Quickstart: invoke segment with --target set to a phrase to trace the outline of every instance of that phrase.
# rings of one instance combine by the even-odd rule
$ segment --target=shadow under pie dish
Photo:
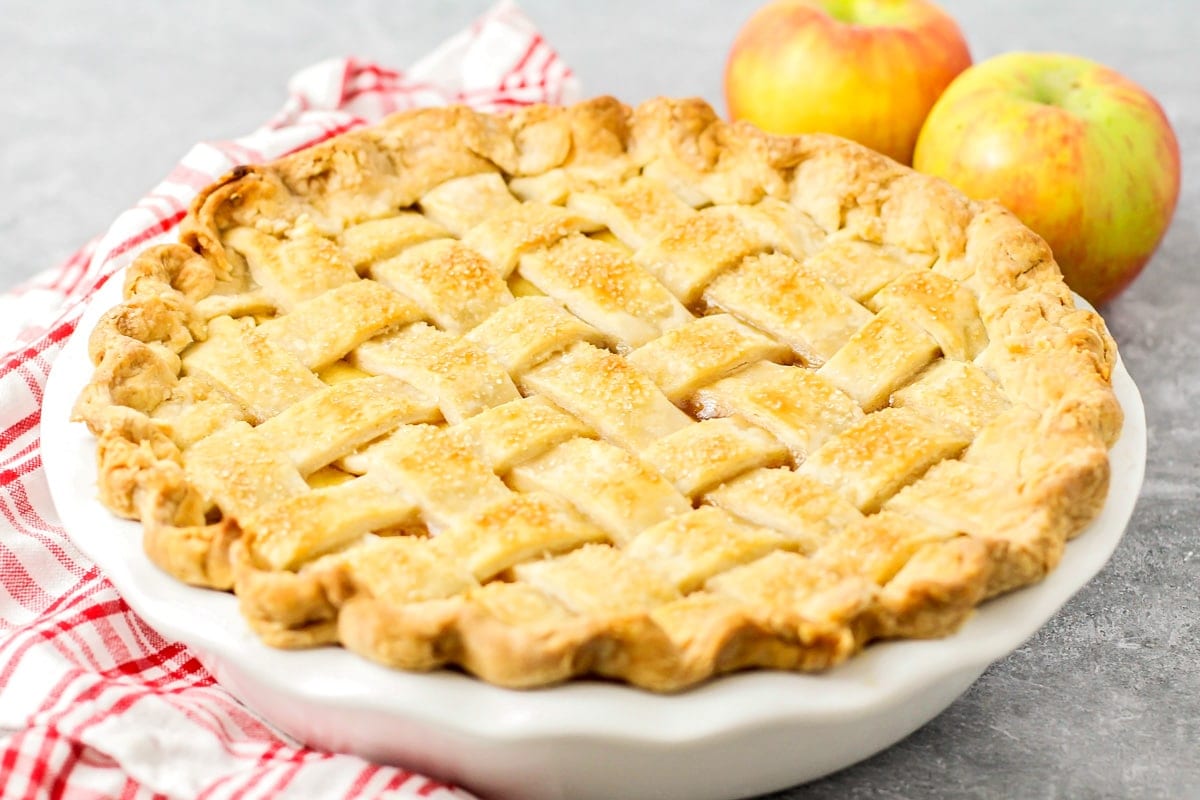
[[[1102,505],[1122,413],[1109,383],[1116,352],[1098,315],[1075,307],[1045,244],[1000,207],[970,202],[946,185],[832,136],[775,137],[720,121],[703,102],[654,100],[635,109],[601,98],[569,108],[537,107],[494,117],[459,108],[412,111],[261,167],[242,167],[200,194],[176,244],[146,250],[126,273],[125,302],[101,319],[89,342],[96,373],[75,407],[98,440],[100,497],[113,512],[143,521],[147,555],[169,574],[194,585],[235,590],[247,622],[267,643],[288,647],[337,643],[389,666],[425,670],[453,664],[501,686],[539,686],[591,674],[668,692],[741,668],[819,670],[841,662],[875,639],[937,636],[953,631],[982,600],[1041,579]]]

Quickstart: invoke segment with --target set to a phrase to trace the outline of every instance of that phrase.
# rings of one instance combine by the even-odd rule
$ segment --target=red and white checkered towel
[[[0,296],[0,588],[0,796],[7,798],[243,798],[284,796],[334,798],[443,798],[468,796],[458,789],[400,768],[372,764],[353,756],[313,751],[279,733],[230,697],[184,646],[165,640],[136,616],[100,571],[74,547],[60,524],[49,496],[41,458],[39,430],[42,390],[54,360],[96,288],[151,243],[170,239],[197,191],[236,165],[270,160],[405,108],[463,102],[482,109],[577,100],[578,87],[568,68],[514,4],[504,1],[405,73],[352,59],[323,62],[299,72],[289,84],[290,100],[266,126],[242,139],[197,145],[154,191],[120,216],[106,234],[90,242],[62,265]]]

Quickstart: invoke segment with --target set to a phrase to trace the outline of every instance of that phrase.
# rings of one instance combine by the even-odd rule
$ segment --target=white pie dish
[[[1146,450],[1144,410],[1135,384],[1119,363],[1113,383],[1126,415],[1124,432],[1112,451],[1113,480],[1106,506],[1090,528],[1069,544],[1061,565],[1044,582],[988,603],[955,635],[941,640],[892,642],[873,646],[845,665],[820,676],[761,672],[725,677],[677,696],[659,696],[621,685],[584,681],[542,690],[508,691],[456,673],[412,674],[388,670],[337,648],[286,652],[265,647],[245,625],[232,595],[188,587],[159,571],[143,556],[141,524],[114,518],[95,498],[94,442],[82,424],[68,423],[71,404],[92,373],[85,341],[100,313],[120,301],[120,275],[99,292],[56,362],[46,389],[42,421],[43,455],[52,494],[64,526],[80,549],[97,563],[129,603],[153,628],[190,646],[225,687],[285,732],[311,745],[395,763],[458,783],[489,798],[736,798],[767,792],[816,778],[864,758],[903,738],[949,705],[993,662],[1019,647],[1107,562],[1128,523],[1142,482]]]

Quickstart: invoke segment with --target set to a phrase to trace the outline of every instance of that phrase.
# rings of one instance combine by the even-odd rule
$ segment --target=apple
[[[956,78],[932,109],[920,134],[913,161],[918,170],[944,178],[975,199],[997,199],[1048,242],[1069,286],[1095,305],[1114,297],[1138,275],[1157,247],[1172,218],[1180,190],[1181,164],[1177,138],[1160,105],[1143,88],[1107,67],[1078,56],[1046,53],[1009,53],[975,65]]]
[[[972,63],[968,47],[955,21],[929,0],[777,0],[759,9],[740,30],[729,52],[724,79],[727,106],[732,119],[748,121],[769,132],[787,134],[823,131],[853,139],[908,165],[925,115],[951,80]]]

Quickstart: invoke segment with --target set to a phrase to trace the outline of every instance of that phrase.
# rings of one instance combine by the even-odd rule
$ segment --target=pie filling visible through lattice
[[[98,439],[100,497],[116,514],[142,520],[148,557],[180,581],[236,592],[248,623],[270,645],[293,647],[336,643],[384,664],[416,671],[455,665],[498,685],[531,687],[591,674],[667,692],[740,668],[819,670],[843,661],[876,638],[944,636],[986,598],[1041,579],[1102,505],[1121,414],[1109,383],[1116,350],[1099,316],[1076,308],[1045,243],[997,205],[971,203],[948,185],[830,136],[777,137],[719,119],[703,101],[656,99],[634,109],[606,97],[567,108],[534,107],[492,116],[457,107],[407,112],[263,166],[240,167],[197,197],[177,243],[147,249],[126,272],[125,302],[102,318],[89,342],[96,373],[75,407]]]

